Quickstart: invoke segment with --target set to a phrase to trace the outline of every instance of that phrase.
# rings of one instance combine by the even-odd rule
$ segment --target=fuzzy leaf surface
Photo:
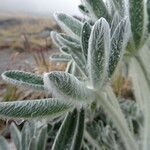
[[[107,72],[108,64],[110,49],[110,29],[109,25],[105,19],[103,18],[102,18],[98,20],[93,27],[92,30],[89,41],[88,58],[88,64],[89,76],[93,87],[99,87],[103,84],[104,80],[107,76]]]
[[[80,101],[84,101],[84,100],[88,102],[88,100],[92,100],[93,98],[93,92],[85,86],[85,84],[80,81],[73,75],[68,73],[56,71],[53,72],[44,74],[44,82],[45,86],[49,92],[53,94],[54,96],[58,97],[62,97],[66,99],[68,99]]]
[[[37,150],[45,150],[46,146],[47,136],[47,125],[46,125],[43,127],[42,128],[39,133],[37,139]]]
[[[146,26],[145,17],[145,0],[130,0],[130,4],[129,2],[130,8],[130,15],[131,27],[134,43],[135,48],[138,49],[140,46],[143,39],[143,38],[145,31],[145,27],[146,29],[145,24]]]
[[[30,118],[47,117],[54,117],[59,115],[70,110],[73,105],[71,102],[66,101],[57,99],[53,99],[49,98],[50,99],[38,100],[28,100],[24,101],[8,102],[1,102],[0,105],[0,116],[3,118]]]
[[[78,123],[76,129],[76,133],[75,131],[73,143],[71,147],[71,150],[80,150],[82,142],[84,131],[84,127],[85,113],[84,109],[80,109],[78,117]]]
[[[147,6],[148,18],[148,30],[150,34],[150,0],[147,0]]]
[[[57,34],[57,38],[59,42],[64,46],[62,47],[67,47],[75,49],[79,50],[77,49],[81,49],[80,42],[79,41],[75,39],[70,36],[63,34]]]
[[[128,30],[129,26],[128,18],[124,19],[118,24],[118,25],[115,30],[113,36],[112,34],[111,43],[111,49],[109,61],[109,77],[111,77],[111,76],[115,70],[115,67],[116,69],[118,63],[122,57],[124,53],[125,48],[127,44],[129,36]]]
[[[70,33],[76,36],[76,37],[80,37],[81,34],[82,24],[80,21],[71,16],[67,15],[63,13],[56,13],[55,16],[56,21],[57,21],[60,26],[65,32]]]
[[[58,132],[53,145],[52,150],[58,150],[71,149],[72,144],[73,142],[73,138],[76,131],[76,128],[78,120],[78,112],[76,108],[73,112],[68,113],[61,126]]]
[[[10,127],[11,137],[15,145],[18,150],[21,149],[21,133],[20,132],[14,123],[12,123]]]
[[[59,53],[55,53],[57,54],[54,54],[50,56],[50,60],[56,62],[68,62],[72,59],[71,56]]]
[[[13,70],[8,71],[4,72],[1,76],[2,76],[3,80],[7,81],[7,82],[18,86],[22,86],[28,88],[39,90],[44,90],[44,86],[43,79],[42,77],[32,73],[21,71]]]
[[[82,29],[82,33],[81,36],[82,34],[81,39],[82,51],[83,51],[85,58],[87,61],[88,49],[88,45],[91,32],[91,27],[89,23],[87,22],[85,22]]]
[[[58,41],[57,36],[58,33],[54,31],[53,30],[50,34],[52,41],[57,47],[62,47],[63,45]]]
[[[83,2],[92,16],[93,17],[97,20],[98,19],[102,17],[107,18],[105,19],[109,21],[110,20],[110,16],[107,10],[105,3],[101,0],[83,0]]]

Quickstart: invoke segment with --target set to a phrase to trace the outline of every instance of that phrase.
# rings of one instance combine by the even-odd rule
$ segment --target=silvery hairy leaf
[[[129,37],[129,22],[128,18],[123,19],[120,23],[119,23],[114,32],[111,38],[111,49],[109,61],[109,77],[111,77],[111,76],[115,70],[115,67],[116,69],[118,63],[121,59],[124,53],[124,51],[126,47]]]
[[[118,11],[116,11],[114,15],[113,19],[111,23],[111,34],[112,36],[117,26],[120,22],[121,20],[121,16],[120,16]]]
[[[0,117],[3,118],[27,118],[25,119],[32,118],[49,117],[54,117],[59,115],[72,109],[73,105],[71,101],[67,101],[58,99],[48,98],[50,99],[36,100],[29,100],[23,101],[5,102],[1,102],[0,105]]]
[[[52,61],[57,62],[68,62],[72,59],[71,56],[60,53],[55,53],[57,54],[52,54],[49,59]]]
[[[58,41],[57,36],[58,33],[54,31],[53,30],[50,34],[52,41],[57,47],[62,47],[63,45]]]
[[[61,43],[62,47],[67,47],[75,49],[79,50],[77,49],[81,49],[80,42],[72,37],[65,34],[57,34],[57,40]]]
[[[81,33],[82,23],[78,20],[71,16],[67,15],[63,13],[55,13],[55,18],[58,23],[63,30],[68,33],[73,34],[76,38],[80,37]]]
[[[67,149],[76,150],[80,150],[82,141],[84,125],[84,110],[82,109],[79,111],[76,109],[73,110],[75,111],[68,113],[61,126],[58,132],[53,145],[52,150],[62,150]]]
[[[85,14],[83,15],[88,15],[89,13],[86,7],[82,4],[81,3],[78,7],[81,13]]]
[[[15,85],[24,87],[38,90],[44,90],[44,86],[43,79],[42,77],[32,73],[21,71],[13,70],[9,70],[11,71],[7,71],[5,72],[1,75],[4,81],[5,80],[7,82]]]
[[[88,50],[88,45],[91,32],[91,27],[89,23],[87,22],[85,22],[82,28],[81,41],[82,50],[86,60],[87,60]]]
[[[88,60],[89,76],[92,83],[93,87],[101,87],[104,82],[104,81],[107,77],[108,64],[110,51],[110,28],[108,23],[104,18],[100,18],[95,24],[92,29],[92,30],[89,41],[88,52]]]
[[[60,97],[64,98],[68,100],[74,100],[80,102],[85,101],[89,102],[88,101],[93,99],[93,92],[89,89],[87,88],[85,84],[77,79],[74,75],[68,73],[57,71],[56,71],[49,73],[45,73],[44,76],[44,84],[47,90],[51,93],[56,97]]]
[[[147,0],[147,6],[148,18],[148,30],[150,34],[150,0]]]
[[[20,132],[14,123],[12,123],[10,127],[11,137],[17,149],[21,149],[21,133]]]
[[[102,17],[106,18],[106,20],[110,21],[111,18],[106,7],[105,3],[101,0],[83,0],[83,2],[94,19],[95,17],[95,20],[100,19],[98,18]]]
[[[137,50],[141,45],[141,44],[143,41],[144,36],[146,28],[146,21],[145,8],[146,10],[145,5],[145,0],[130,0],[129,2],[130,12],[130,16],[131,28],[134,44],[134,46]]]
[[[123,0],[112,0],[115,6],[115,7],[119,13],[122,17],[125,17],[126,14],[128,10],[127,11],[128,7],[128,6],[127,2],[129,1]]]

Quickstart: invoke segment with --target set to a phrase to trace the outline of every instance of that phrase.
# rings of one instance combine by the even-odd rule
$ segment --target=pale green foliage
[[[63,53],[57,53],[59,54],[54,54],[50,56],[50,60],[56,62],[69,62],[71,60],[71,56],[62,54]]]
[[[88,54],[88,62],[89,76],[92,83],[92,85],[95,89],[95,87],[100,87],[103,83],[103,82],[107,76],[107,71],[109,58],[110,50],[110,28],[107,22],[104,18],[102,18],[96,22],[92,29],[89,41]]]
[[[146,21],[145,8],[146,10],[145,0],[130,0],[129,9],[130,9],[130,16],[131,26],[132,34],[134,42],[134,45],[137,50],[141,45],[143,41],[143,36],[145,36],[146,24],[147,22]]]
[[[83,149],[108,150],[149,150],[150,144],[150,112],[149,105],[150,90],[149,65],[149,55],[148,48],[145,41],[148,40],[149,35],[150,13],[150,0],[105,0],[82,0],[83,4],[79,6],[80,10],[86,17],[80,20],[68,15],[61,13],[55,14],[55,19],[66,34],[54,32],[51,33],[52,40],[59,48],[62,53],[53,55],[50,59],[54,61],[66,62],[68,64],[66,72],[55,72],[45,73],[43,77],[24,72],[16,71],[8,71],[2,74],[3,79],[13,84],[30,88],[44,90],[55,97],[42,100],[27,101],[9,102],[0,102],[0,116],[6,118],[36,118],[43,117],[47,118],[62,115],[62,113],[68,112],[57,134],[52,147],[53,150],[61,149],[78,150],[82,147]],[[124,104],[118,100],[112,89],[110,84],[112,76],[119,72],[115,71],[119,68],[125,77],[131,77],[133,85],[135,100],[135,104],[130,103]],[[45,139],[46,129],[44,129],[38,137],[38,146],[42,148],[45,142],[41,139]],[[29,149],[32,149],[37,143],[37,141],[34,135],[29,142]],[[100,107],[104,109],[97,114],[95,113]],[[125,66],[130,67],[125,70]],[[20,137],[19,132],[16,136]],[[25,129],[22,132],[27,133]],[[23,140],[28,143],[27,139]],[[117,67],[119,65],[123,67]]]
[[[70,101],[68,102],[67,102],[62,99],[54,99],[48,98],[50,99],[36,100],[21,101],[11,102],[2,102],[0,105],[0,117],[5,118],[29,118],[46,117],[50,116],[52,117],[60,115],[60,114],[69,110],[72,109],[73,105]]]
[[[10,127],[10,132],[12,140],[13,141],[15,146],[17,150],[45,150],[46,146],[47,134],[47,125],[42,123],[38,121],[37,122],[33,121],[34,122],[26,122],[23,127],[22,131],[21,132],[13,122]],[[3,138],[1,136],[0,143],[0,148],[4,148],[1,150],[11,150],[8,146],[8,145],[7,141]],[[4,143],[1,143],[2,142]]]
[[[19,86],[22,86],[28,88],[40,90],[44,90],[44,85],[42,77],[36,75],[31,73],[20,71],[7,71],[5,72],[1,75],[3,79],[9,83]]]
[[[0,137],[0,150],[9,150],[9,146],[8,145],[7,140],[4,140],[6,139],[1,136]]]
[[[52,150],[58,150],[71,149],[73,150],[80,149],[82,140],[83,133],[84,127],[84,111],[85,110],[81,109],[81,112],[77,112],[79,111],[75,109],[72,113],[68,113],[68,114],[64,120],[61,127],[58,132],[57,136],[54,142],[54,144],[52,148]]]
[[[72,34],[76,37],[79,37],[81,32],[82,24],[81,22],[71,16],[61,13],[56,13],[55,16],[55,18],[58,23],[63,30],[68,33]]]
[[[61,72],[53,72],[51,73],[46,73],[44,76],[44,80],[45,86],[51,94],[52,93],[56,98],[56,96],[62,98],[70,100],[80,101],[84,101],[88,102],[88,101],[93,99],[94,97],[94,96],[91,90],[85,87],[85,84],[80,81],[74,76],[72,74]]]

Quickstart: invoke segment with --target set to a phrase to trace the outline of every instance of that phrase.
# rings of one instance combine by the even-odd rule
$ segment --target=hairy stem
[[[145,150],[149,150],[150,146],[150,88],[149,81],[147,77],[146,66],[143,65],[145,64],[143,64],[141,59],[139,58],[141,57],[137,57],[135,60],[133,57],[132,63],[136,69],[137,70],[136,74],[138,81],[135,81],[139,83],[139,87],[141,92],[140,93],[141,99],[142,97],[143,105],[144,122],[144,127],[143,144],[142,149]],[[134,82],[133,83],[134,85]]]
[[[138,150],[138,146],[137,146],[131,133],[129,130],[127,123],[125,120],[124,116],[123,116],[122,112],[118,113],[118,112],[114,106],[110,103],[109,103],[108,99],[105,98],[107,97],[103,97],[102,94],[98,94],[97,92],[97,97],[98,101],[103,108],[104,106],[104,109],[108,115],[112,120],[122,139],[124,143],[124,145],[126,148],[126,150]]]

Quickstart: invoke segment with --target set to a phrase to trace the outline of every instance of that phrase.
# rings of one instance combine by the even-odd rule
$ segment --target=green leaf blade
[[[10,150],[8,146],[8,145],[7,141],[4,137],[0,136],[0,150]]]
[[[45,150],[46,146],[47,136],[47,125],[43,126],[39,134],[38,133],[37,142],[37,150]]]
[[[76,128],[76,132],[74,136],[73,144],[72,145],[71,150],[80,150],[81,148],[84,131],[84,126],[85,128],[84,124],[85,126],[84,120],[85,122],[85,111],[82,107],[79,112],[78,119],[78,123]]]
[[[49,59],[52,61],[57,62],[68,62],[72,59],[71,56],[60,53],[56,53],[56,54],[51,55]]]
[[[44,90],[44,86],[43,79],[42,77],[32,73],[21,71],[13,70],[8,71],[4,72],[1,76],[2,76],[3,80],[7,81],[7,82],[15,85],[24,87],[33,89],[38,90]]]
[[[111,19],[111,18],[108,11],[106,6],[104,2],[105,1],[99,0],[84,0],[83,2],[94,19],[96,20],[102,17],[106,18],[107,21],[110,21]]]
[[[20,132],[14,123],[12,123],[10,127],[11,137],[17,149],[21,149],[21,133]]]
[[[86,101],[93,100],[94,96],[92,91],[85,86],[85,84],[80,81],[74,76],[71,74],[62,72],[54,71],[55,72],[47,73],[44,76],[44,82],[45,86],[49,92],[53,94],[54,96],[59,97],[63,97],[65,99],[74,100],[80,102]]]
[[[82,23],[78,20],[74,18],[71,16],[61,13],[56,13],[55,16],[55,18],[58,23],[63,30],[68,33],[73,34],[76,38],[80,37],[81,33]]]
[[[139,48],[144,39],[146,27],[145,8],[146,10],[145,5],[145,0],[130,0],[129,4],[130,6],[129,5],[130,9],[130,16],[131,26],[132,34],[134,42],[134,45],[136,49],[140,49]]]
[[[123,20],[119,23],[114,32],[111,39],[111,49],[109,61],[109,77],[111,77],[111,76],[114,72],[120,60],[122,59],[124,52],[126,46],[129,38],[129,22],[128,18],[124,19],[121,19]]]
[[[89,41],[88,58],[88,64],[89,76],[93,87],[98,88],[102,86],[104,81],[107,77],[108,62],[109,58],[110,48],[110,29],[109,25],[105,19],[103,18],[102,18],[98,20],[93,27]]]
[[[58,150],[71,149],[72,144],[75,131],[76,131],[76,127],[78,119],[78,112],[76,108],[73,112],[69,113],[68,113],[61,126],[58,132],[53,145],[52,150]]]
[[[91,27],[88,22],[85,22],[82,28],[82,32],[81,36],[82,34],[81,39],[82,50],[86,60],[87,60],[88,50],[88,45],[91,32]]]
[[[49,117],[54,117],[66,112],[72,109],[74,103],[58,99],[54,99],[48,98],[50,99],[38,100],[28,100],[24,101],[8,102],[1,102],[0,105],[0,116],[3,118],[21,118],[25,119],[32,118]]]

